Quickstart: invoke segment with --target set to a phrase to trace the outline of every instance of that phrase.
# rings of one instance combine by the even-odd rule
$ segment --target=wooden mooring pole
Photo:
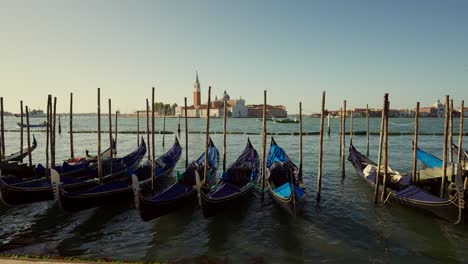
[[[370,132],[369,115],[369,111],[368,104],[366,104],[366,156],[369,157],[369,150]]]
[[[226,100],[223,100],[224,103],[223,108],[223,115],[224,113],[223,120],[223,173],[227,172],[226,171],[226,155],[227,149],[226,151],[227,143],[227,136],[226,138],[227,130],[227,104]]]
[[[24,136],[23,135],[24,131],[23,124],[24,126],[23,115],[24,117],[23,108],[23,102],[21,99],[20,104],[20,120],[21,124],[20,131],[20,153],[21,157],[23,155],[24,139],[23,140]],[[21,158],[20,162],[23,162],[23,159]]]
[[[346,123],[347,113],[346,104],[346,100],[344,100],[343,105],[343,128],[342,139],[342,143],[341,148],[342,146],[341,153],[341,170],[342,178],[346,177],[345,176],[345,155],[346,137]]]
[[[109,115],[108,119],[109,125],[109,133],[110,151],[110,156],[112,159],[113,155],[113,141],[112,124],[112,113],[111,100],[109,97],[108,102],[108,111]]]
[[[263,110],[262,131],[262,172],[261,187],[262,199],[264,199],[264,192],[266,176],[266,128],[267,105],[267,92],[268,91],[264,90],[264,99]]]
[[[139,111],[137,111],[137,148],[140,144],[140,138],[139,136],[140,132],[139,134],[140,130],[139,117]]]
[[[155,108],[155,87],[152,87],[152,103],[151,107],[152,111],[152,124],[151,133],[152,135],[151,140],[152,152],[151,159],[152,169],[151,174],[152,180],[152,184],[151,188],[154,193],[155,187],[155,180],[156,182],[155,175],[155,171],[156,167],[155,160]]]
[[[116,111],[115,114],[115,143],[114,156],[115,158],[117,155],[117,150],[118,134],[118,119],[119,111]]]
[[[302,176],[303,178],[303,132],[303,128],[302,109],[302,102],[299,102],[299,167],[298,180],[300,185],[304,184],[303,183]]]
[[[448,141],[449,121],[449,97],[450,96],[446,95],[445,106],[445,114],[444,133],[444,137],[443,144],[444,142],[443,149],[443,161],[442,159],[443,167],[443,172],[440,189],[440,196],[442,199],[445,195],[445,191],[447,176],[447,145]]]
[[[53,108],[52,121],[51,126],[52,124],[51,143],[52,141],[51,148],[51,157],[52,159],[51,168],[55,168],[56,162],[56,119],[56,111],[57,97],[54,97]]]
[[[69,122],[70,140],[70,157],[73,158],[74,158],[73,138],[73,93],[70,93],[70,105],[69,118]]]
[[[97,152],[98,160],[98,169],[99,183],[101,184],[103,183],[102,178],[102,165],[101,146],[101,117],[100,98],[100,88],[97,88],[97,118],[98,138],[98,154]]]
[[[412,175],[412,183],[416,183],[418,179],[417,178],[417,151],[418,145],[419,125],[419,114],[420,102],[417,102],[416,104],[415,117],[414,135],[413,144],[413,156]]]
[[[5,147],[4,128],[4,112],[3,101],[3,97],[0,97],[0,123],[1,121],[0,128],[0,143],[1,147],[0,154],[0,161],[3,160],[6,154],[5,153]]]
[[[380,136],[379,138],[378,159],[376,174],[375,184],[374,197],[374,205],[378,205],[378,198],[380,183],[380,173],[381,169],[382,153],[382,146],[384,134],[384,130],[386,113],[386,108],[388,97],[388,93],[385,93],[383,101],[382,113],[381,118]]]
[[[187,97],[184,97],[184,110],[185,128],[185,164],[185,168],[189,167],[188,166],[188,154],[189,150],[188,135],[188,128],[187,111]]]
[[[384,140],[384,172],[382,185],[383,187],[381,198],[382,203],[385,203],[386,193],[388,174],[388,121],[389,115],[390,103],[387,98],[387,101],[385,111],[385,119]]]
[[[27,133],[27,139],[28,153],[28,157],[29,167],[32,167],[32,161],[31,144],[30,133],[30,129],[29,124],[30,126],[29,119],[29,110],[27,105],[26,108],[26,115]]]
[[[47,178],[50,174],[49,167],[49,148],[50,140],[49,142],[50,134],[50,111],[51,99],[51,95],[48,95],[47,106],[47,115],[46,134],[46,170],[45,175]]]
[[[319,152],[318,170],[317,181],[317,195],[316,199],[319,203],[321,199],[321,186],[322,172],[323,152],[323,144],[324,124],[325,104],[325,98],[326,94],[323,90],[322,97],[321,116],[320,127],[320,131]]]
[[[210,134],[210,117],[211,97],[211,86],[209,86],[208,91],[207,111],[206,114],[206,138],[205,151],[204,170],[204,175],[202,183],[202,187],[203,186],[208,182],[208,176],[209,178],[208,172],[209,172],[208,168],[209,164],[208,162],[209,156]]]
[[[147,143],[147,148],[148,160],[151,160],[151,147],[150,134],[149,117],[150,108],[149,107],[149,101],[150,100],[146,99],[146,125]]]

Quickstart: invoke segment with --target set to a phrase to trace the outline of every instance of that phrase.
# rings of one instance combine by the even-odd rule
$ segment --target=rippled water
[[[338,127],[340,119],[331,119],[332,136],[324,138],[324,172],[321,204],[317,204],[315,198],[319,136],[304,136],[304,175],[308,196],[303,215],[294,219],[277,206],[267,194],[262,202],[259,194],[252,198],[251,204],[241,210],[226,211],[207,219],[198,208],[182,210],[149,222],[143,222],[131,202],[87,210],[76,213],[63,213],[52,201],[14,207],[0,206],[0,251],[4,253],[93,257],[106,257],[131,260],[204,260],[242,262],[246,261],[280,263],[327,261],[332,262],[467,262],[466,253],[468,249],[468,228],[464,226],[455,226],[442,220],[398,206],[388,205],[383,208],[374,208],[371,199],[371,190],[357,174],[350,163],[346,161],[346,176],[343,180],[340,173]],[[397,170],[404,172],[411,170],[411,136],[390,136],[389,141],[389,164]],[[229,119],[228,131],[256,133],[261,132],[261,123],[253,119]],[[228,135],[227,164],[233,162],[245,146],[247,135]],[[298,161],[299,137],[291,135],[275,136],[277,143],[283,147],[293,160]],[[97,134],[75,134],[75,153],[84,154],[85,149],[96,151]],[[419,142],[421,147],[439,156],[442,152],[442,136],[420,136]],[[118,153],[123,156],[137,146],[136,134],[118,134]],[[204,144],[204,134],[189,134],[189,159],[193,160],[201,154]],[[421,119],[420,131],[424,133],[441,133],[443,129],[443,119]],[[67,132],[57,136],[57,160],[69,157],[69,137]],[[389,130],[396,132],[413,132],[412,119],[391,119]],[[33,152],[34,163],[44,161],[45,133],[35,132],[38,142],[38,149]],[[96,119],[82,117],[74,119],[74,130],[91,130],[95,128]],[[7,153],[19,150],[19,132],[7,132],[6,137]],[[297,132],[298,124],[276,124],[268,122],[268,132]],[[119,130],[136,131],[136,118],[120,118]],[[304,118],[304,131],[314,132],[319,130],[319,119]],[[189,119],[189,131],[204,131],[205,119]],[[370,136],[370,157],[376,160],[378,136]],[[365,152],[365,136],[355,136],[353,142],[359,150]],[[211,123],[212,132],[222,132],[222,119],[214,119]],[[365,119],[354,119],[354,131],[365,131]],[[249,135],[255,148],[261,153],[261,136]],[[156,154],[163,154],[162,135],[156,135]],[[177,131],[177,119],[167,119],[167,131]],[[214,142],[222,152],[222,134],[212,134]],[[16,118],[6,118],[6,129],[15,129]],[[371,131],[378,131],[379,119],[371,119]],[[166,135],[166,150],[172,143],[174,135]],[[175,169],[183,171],[185,153]],[[108,136],[103,136],[103,148],[108,146]],[[68,131],[66,119],[62,119],[63,131]],[[157,129],[161,129],[162,120],[157,119]],[[145,122],[142,118],[140,123],[142,130]],[[185,147],[183,135],[180,143]]]

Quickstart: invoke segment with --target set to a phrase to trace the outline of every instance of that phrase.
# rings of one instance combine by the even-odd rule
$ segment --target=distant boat
[[[270,118],[266,118],[266,121],[274,121],[274,119]],[[259,118],[256,120],[262,122],[263,120],[263,118]]]
[[[37,124],[29,124],[29,128],[37,128],[46,127],[47,123],[45,120],[43,123]],[[18,122],[17,125],[20,127],[24,127],[24,128],[28,127],[28,125],[23,123],[24,124],[22,124]]]
[[[299,120],[295,119],[297,118],[291,119],[285,118],[287,119],[277,119],[273,122],[278,123],[299,123]]]
[[[29,112],[29,117],[32,118],[46,118],[46,115],[43,110],[35,110],[35,109]],[[21,114],[14,114],[15,117],[21,117]],[[23,116],[25,116],[27,115],[23,113]]]

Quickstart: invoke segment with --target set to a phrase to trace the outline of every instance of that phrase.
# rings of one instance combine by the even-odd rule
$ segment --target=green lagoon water
[[[129,260],[198,261],[213,263],[226,260],[232,263],[281,263],[350,262],[435,263],[468,262],[468,227],[453,225],[437,218],[394,205],[387,205],[383,208],[375,208],[371,201],[372,192],[364,180],[360,178],[350,163],[346,161],[346,177],[342,179],[340,172],[338,125],[340,119],[331,119],[331,137],[324,137],[324,163],[322,199],[319,205],[315,202],[319,136],[304,136],[304,176],[308,197],[303,214],[294,219],[277,206],[267,194],[262,202],[259,194],[254,195],[249,205],[240,210],[227,210],[211,218],[205,218],[199,208],[184,209],[144,223],[132,203],[116,204],[74,213],[64,213],[51,201],[14,207],[0,206],[0,253],[16,254],[72,256],[121,259]],[[412,157],[411,144],[412,136],[389,137],[389,164],[399,172],[411,171]],[[233,162],[242,151],[249,136],[255,148],[261,153],[261,135],[234,134],[228,135],[227,164]],[[228,119],[228,131],[261,133],[261,122],[254,119]],[[97,134],[93,133],[75,134],[75,153],[83,155],[85,150],[97,151]],[[299,136],[281,135],[274,138],[293,160],[298,162],[299,152]],[[438,156],[442,156],[442,136],[428,135],[419,137],[419,146]],[[137,146],[137,134],[118,134],[118,156],[126,154]],[[189,134],[189,159],[193,160],[203,152],[205,138],[203,134]],[[421,119],[419,130],[423,133],[443,133],[443,119]],[[69,154],[69,133],[63,133],[56,138],[58,160],[67,158]],[[412,119],[390,119],[390,132],[413,132]],[[45,133],[35,132],[39,146],[33,153],[33,163],[45,162]],[[95,130],[96,119],[88,117],[76,117],[74,121],[74,130]],[[268,121],[268,131],[276,133],[298,132],[298,124],[275,124]],[[8,153],[18,150],[20,134],[16,132],[6,132],[6,148]],[[119,130],[136,131],[136,118],[120,118]],[[319,131],[319,119],[304,118],[304,132],[315,132]],[[189,131],[204,131],[205,119],[189,119]],[[377,155],[378,136],[370,136],[370,157],[375,160]],[[355,136],[352,143],[365,154],[366,136]],[[211,131],[222,132],[222,119],[213,119],[211,123]],[[365,131],[365,119],[355,118],[354,131]],[[156,155],[162,154],[165,150],[162,146],[162,135],[156,135]],[[175,132],[177,128],[177,119],[167,119],[166,130]],[[16,129],[17,118],[7,117],[5,129]],[[214,143],[222,153],[222,134],[212,134]],[[380,119],[371,119],[371,130],[377,132],[380,124]],[[166,135],[166,151],[171,145],[175,135]],[[185,152],[175,169],[183,172]],[[68,131],[67,119],[62,118],[62,131]],[[108,135],[103,135],[103,149],[108,145]],[[183,123],[180,143],[185,147]],[[157,129],[162,129],[162,119],[157,119]],[[140,119],[142,131],[146,120]],[[106,131],[107,119],[102,120]],[[30,123],[43,121],[34,119]]]

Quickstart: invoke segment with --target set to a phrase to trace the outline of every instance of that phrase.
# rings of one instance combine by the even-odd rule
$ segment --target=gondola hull
[[[450,222],[454,223],[460,220],[465,223],[468,219],[468,215],[466,209],[461,210],[462,214],[460,217],[460,210],[458,197],[454,196],[449,199],[443,199],[428,193],[417,187],[412,185],[408,185],[403,189],[398,191],[390,189],[386,190],[388,194],[388,201],[394,204],[397,204],[409,208],[415,209],[422,212],[428,213]],[[357,151],[352,144],[350,145],[349,152],[349,160],[355,168],[360,176],[367,182],[370,187],[375,188],[375,182],[374,178],[366,177],[363,171],[365,164],[375,165],[375,163]],[[383,187],[379,185],[379,191],[383,192]]]
[[[249,185],[242,191],[226,197],[215,199],[208,197],[206,193],[201,192],[201,198],[202,210],[205,217],[209,217],[214,215],[218,212],[221,212],[225,210],[236,209],[244,207],[249,200],[252,195],[253,185]]]
[[[195,188],[176,199],[169,200],[156,202],[154,201],[148,200],[140,194],[139,199],[139,209],[141,217],[144,221],[148,221],[186,207],[193,207],[197,205],[198,201],[198,193]]]
[[[300,197],[299,198],[296,194],[294,198],[294,200],[292,196],[287,198],[282,197],[275,193],[270,184],[268,184],[268,188],[271,195],[276,204],[278,205],[285,210],[292,216],[297,216],[302,210],[304,206],[305,202],[306,195],[305,193]]]
[[[61,208],[66,211],[72,211],[70,212],[78,211],[109,204],[113,204],[117,201],[129,201],[133,196],[133,190],[131,184],[127,181],[127,185],[121,188],[110,190],[106,192],[102,192],[86,195],[81,195],[77,196],[73,195],[68,195],[64,192],[61,192],[60,198]],[[174,167],[172,168],[157,176],[157,178],[169,177],[173,173]],[[126,172],[121,172],[119,176],[113,177],[116,178],[128,177],[127,176]],[[144,185],[149,187],[150,181],[146,180]],[[99,186],[96,182],[95,186]],[[81,189],[87,189],[86,187]],[[72,190],[75,191],[80,191],[78,190]]]

